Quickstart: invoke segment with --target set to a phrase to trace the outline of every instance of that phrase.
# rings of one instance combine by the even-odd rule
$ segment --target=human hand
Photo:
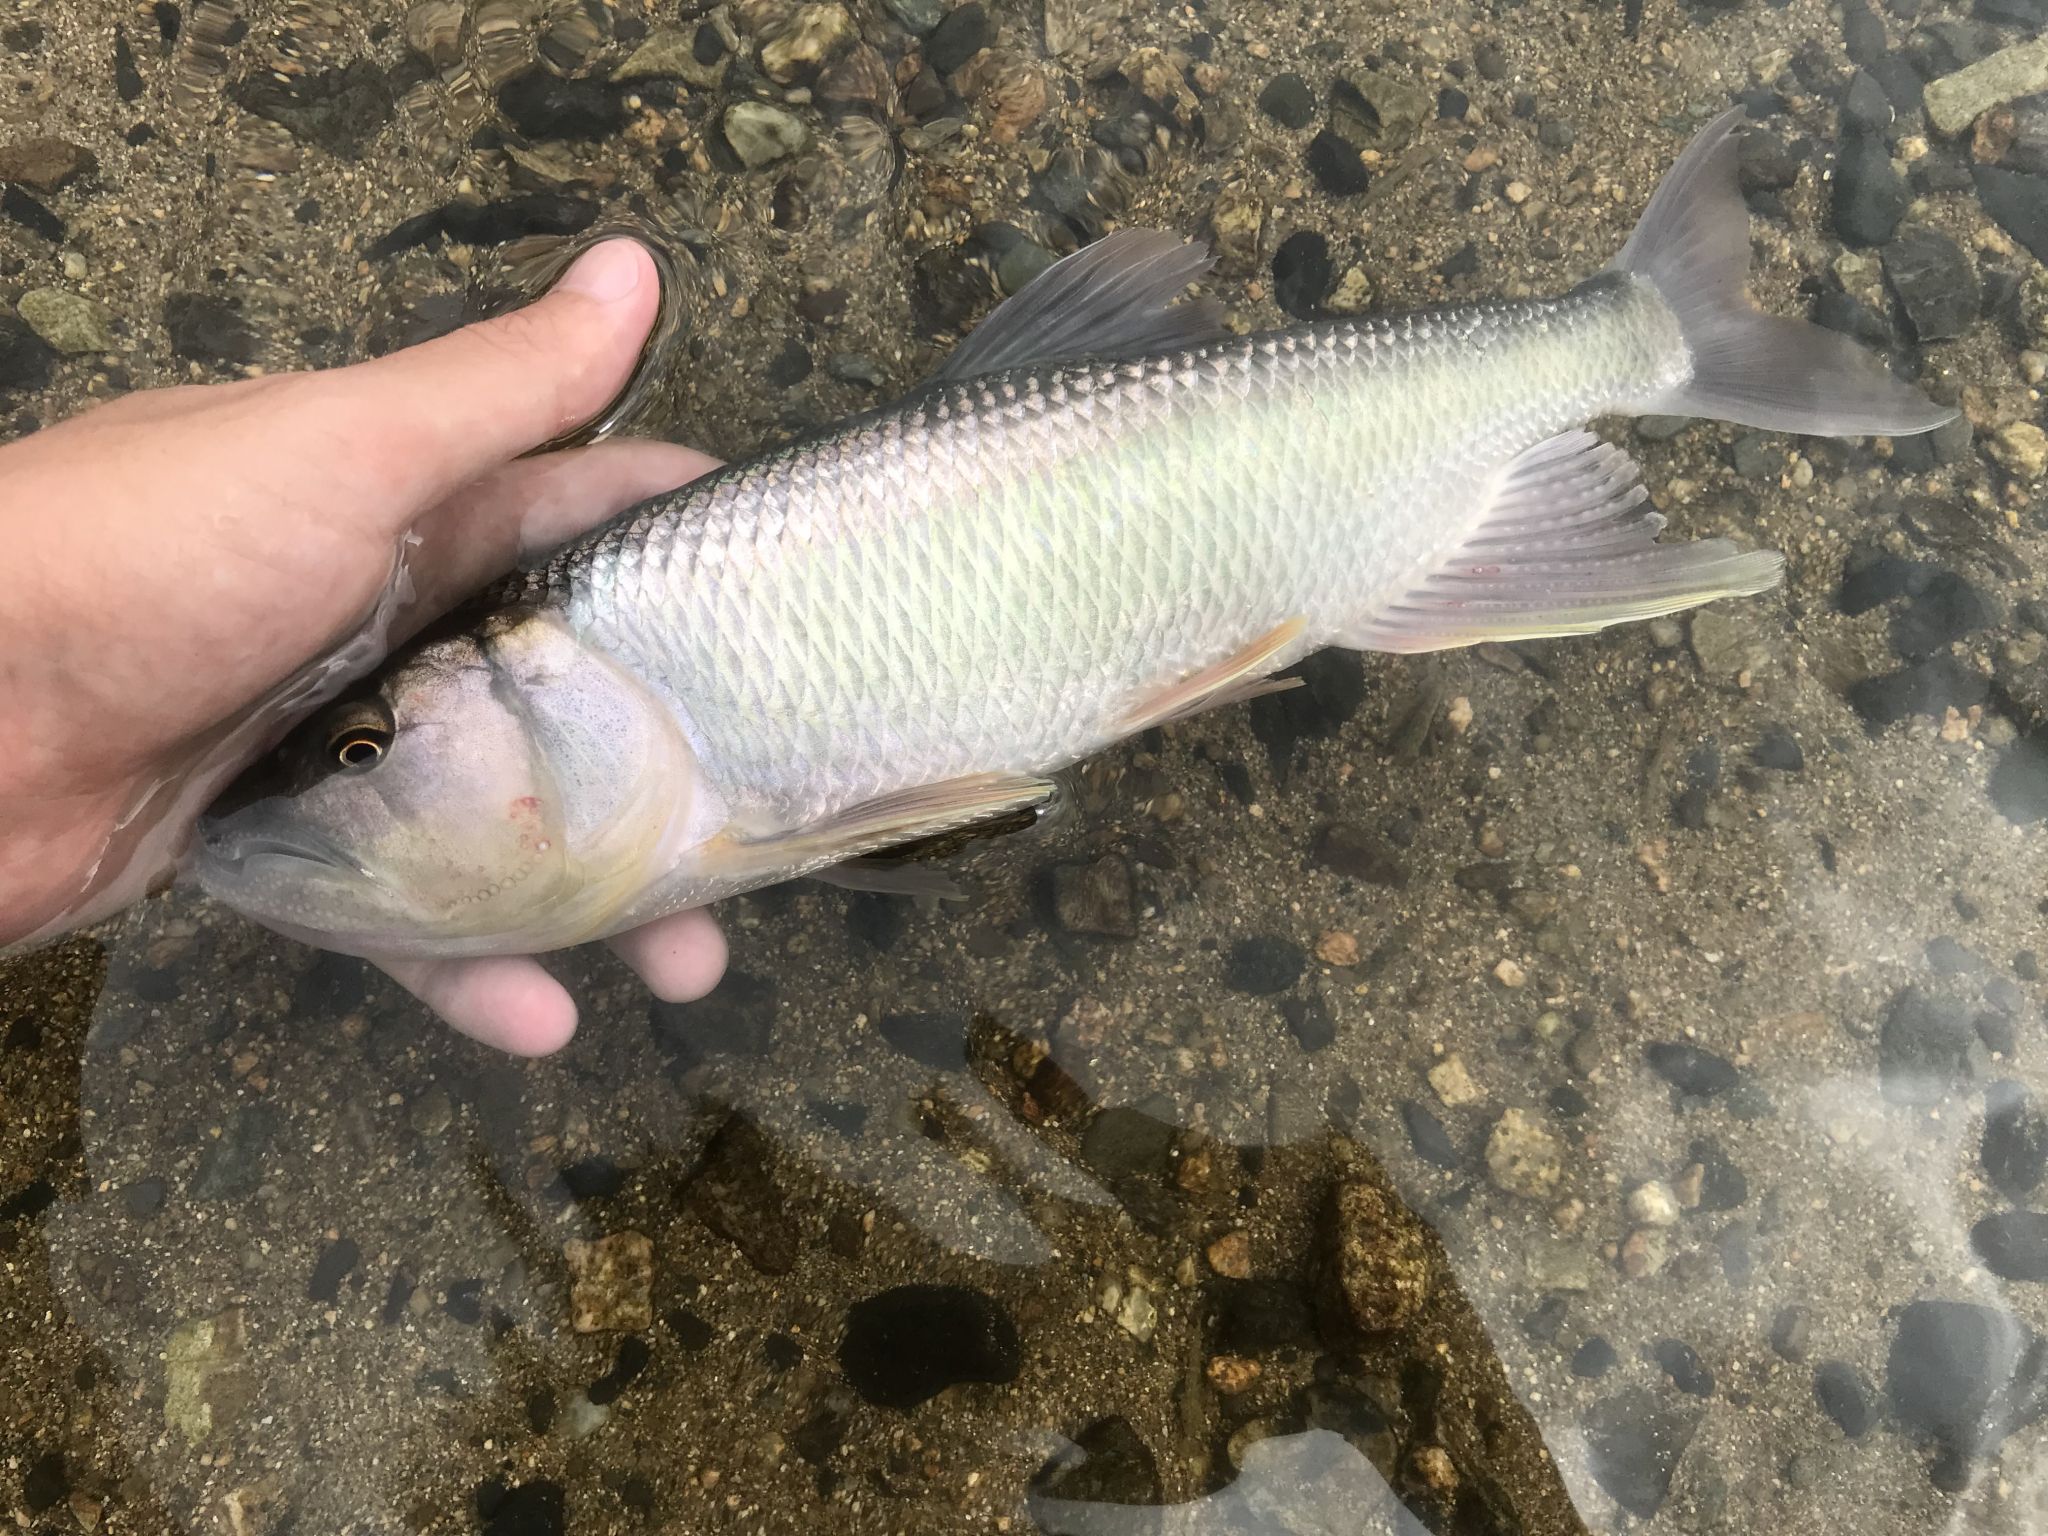
[[[8,589],[0,617],[0,716],[13,740],[0,761],[0,946],[101,920],[170,878],[199,810],[290,723],[273,717],[281,695],[381,609],[404,537],[413,596],[397,623],[413,630],[520,560],[715,466],[705,455],[667,444],[629,441],[518,459],[596,415],[625,385],[657,312],[660,282],[643,247],[623,239],[596,246],[537,304],[391,356],[345,369],[140,393],[0,449],[0,547],[8,551]],[[544,1054],[566,1042],[577,1020],[569,994],[531,957],[453,961],[388,960],[380,966],[460,1031],[517,1054]],[[610,942],[659,997],[684,1002],[711,990],[725,967],[724,939],[704,912],[679,913]],[[380,631],[348,656],[350,676],[367,669],[388,637]]]

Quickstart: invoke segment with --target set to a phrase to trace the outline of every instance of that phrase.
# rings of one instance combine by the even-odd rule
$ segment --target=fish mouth
[[[202,856],[210,870],[232,876],[246,873],[256,861],[284,861],[368,879],[372,872],[325,839],[308,834],[289,839],[266,833],[239,832],[227,825],[201,825]]]

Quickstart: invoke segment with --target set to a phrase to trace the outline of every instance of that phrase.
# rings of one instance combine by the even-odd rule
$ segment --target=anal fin
[[[928,896],[944,900],[964,901],[969,894],[956,880],[930,865],[910,862],[893,862],[869,856],[862,856],[818,870],[809,878],[850,891],[910,898]]]
[[[1480,521],[1460,545],[1346,630],[1339,643],[1365,649],[1413,654],[1480,643],[1589,633],[1618,623],[1651,618],[1724,597],[1755,594],[1778,584],[1784,559],[1774,551],[1743,552],[1724,539],[1660,545],[1661,515],[1647,508],[1639,469],[1626,453],[1581,430],[1546,440],[1525,451],[1501,471]]]
[[[1276,658],[1299,641],[1306,628],[1305,620],[1296,616],[1264,634],[1239,651],[1142,701],[1119,724],[1123,735],[1186,719],[1209,709],[1300,686],[1300,678],[1275,678],[1267,675],[1276,664]]]

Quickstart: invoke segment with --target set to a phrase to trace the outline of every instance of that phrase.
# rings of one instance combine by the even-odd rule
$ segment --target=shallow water
[[[1106,220],[1222,235],[1217,294],[1241,320],[1563,288],[1607,259],[1690,128],[1743,94],[1772,144],[1748,157],[1760,300],[1861,324],[1970,425],[1927,444],[1822,443],[1692,423],[1613,424],[1678,535],[1726,534],[1788,553],[1785,590],[1675,622],[1421,661],[1319,657],[1304,688],[1145,737],[1076,774],[1071,816],[955,857],[965,906],[792,886],[728,904],[734,976],[705,1004],[657,1008],[602,954],[561,956],[586,1024],[560,1057],[517,1064],[447,1035],[371,970],[289,945],[182,891],[0,978],[0,1503],[23,1529],[128,1531],[2021,1532],[2048,1527],[2048,1220],[2029,1215],[2043,1173],[2043,621],[2041,492],[2026,455],[2048,322],[2040,104],[1950,137],[1926,122],[1912,86],[2039,29],[2025,5],[1645,7],[1639,26],[1603,7],[992,7],[946,21],[913,0],[851,12],[864,41],[812,78],[773,5],[262,3],[144,7],[0,5],[1,149],[41,131],[92,149],[96,171],[9,207],[0,229],[0,326],[25,292],[54,286],[107,306],[119,352],[55,358],[0,328],[0,419],[16,434],[133,387],[348,360],[445,329],[502,289],[501,242],[629,212],[690,252],[688,354],[644,407],[643,426],[736,454],[908,387],[1001,289]],[[750,171],[720,126],[732,100],[786,110],[810,143]],[[1364,192],[1335,193],[1325,130],[1366,149]],[[605,83],[679,37],[651,77]]]

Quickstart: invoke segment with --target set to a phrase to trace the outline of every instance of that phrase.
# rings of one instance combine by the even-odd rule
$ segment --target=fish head
[[[562,947],[597,935],[659,876],[690,813],[696,765],[673,715],[644,683],[580,640],[554,615],[514,611],[467,631],[419,645],[296,730],[270,757],[247,771],[201,820],[196,873],[209,894],[274,929],[330,949],[378,957],[515,953]]]

